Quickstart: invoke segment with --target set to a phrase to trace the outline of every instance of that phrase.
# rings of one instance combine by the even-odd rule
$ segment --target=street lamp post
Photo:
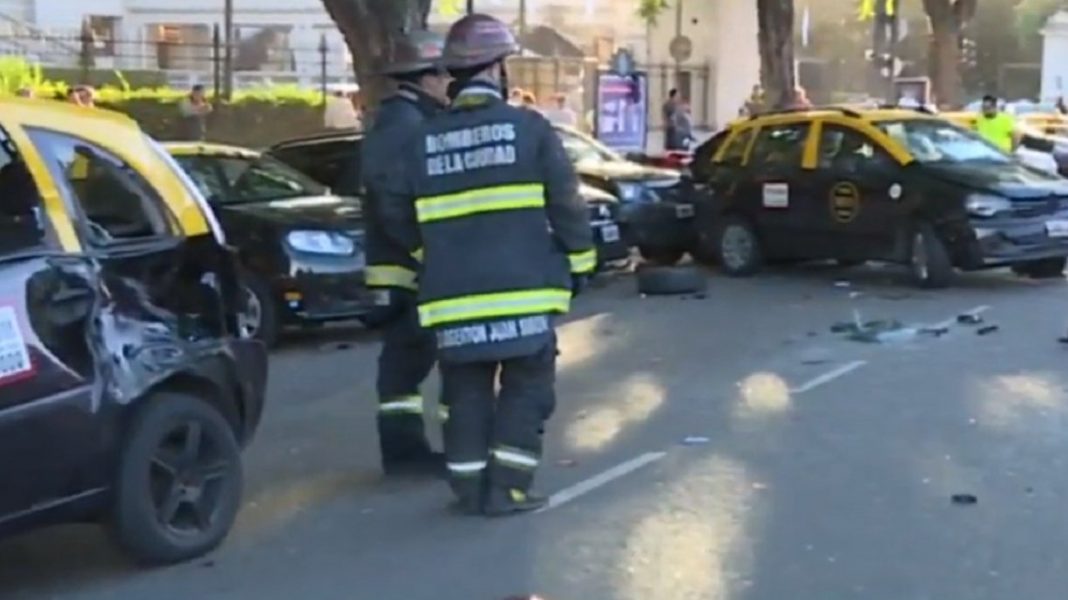
[[[233,14],[234,10],[233,5],[233,0],[224,0],[224,34],[223,36],[225,45],[224,50],[224,96],[227,101],[232,100],[233,88]]]
[[[466,14],[470,15],[475,12],[475,0],[466,0]]]

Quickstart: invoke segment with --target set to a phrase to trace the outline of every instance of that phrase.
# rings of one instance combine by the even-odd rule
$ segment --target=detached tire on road
[[[669,266],[677,264],[683,257],[684,251],[676,249],[656,247],[652,246],[639,246],[639,252],[643,260],[656,265]]]
[[[170,564],[198,557],[216,548],[229,533],[239,509],[243,483],[240,449],[232,425],[219,409],[207,401],[186,393],[160,392],[147,399],[127,428],[127,442],[119,458],[111,524],[117,543],[136,560],[146,564]]]
[[[954,268],[948,252],[944,243],[930,224],[926,223],[920,223],[912,230],[910,241],[910,268],[915,283],[920,287],[928,289],[944,288],[951,283],[954,273]]]
[[[691,265],[675,266],[657,266],[643,265],[637,269],[637,285],[639,293],[649,295],[675,295],[699,293],[707,289],[707,279],[700,269]]]
[[[1062,277],[1064,273],[1068,259],[1063,258],[1052,258],[1026,262],[1012,265],[1011,270],[1018,275],[1038,279],[1046,279]]]
[[[741,277],[753,275],[763,267],[764,259],[760,241],[752,224],[747,220],[738,216],[725,216],[715,231],[715,245],[718,261],[722,269],[728,276]]]

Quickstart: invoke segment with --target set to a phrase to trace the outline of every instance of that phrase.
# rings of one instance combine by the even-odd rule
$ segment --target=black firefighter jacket
[[[390,182],[388,178],[403,175],[396,167],[404,141],[411,138],[424,121],[443,110],[444,106],[417,87],[409,84],[401,84],[396,93],[382,102],[374,124],[363,140],[362,155],[362,178],[366,187],[366,195],[363,207],[367,264],[365,276],[369,288],[398,288],[414,291],[416,287],[416,275],[419,265],[408,253],[385,235],[381,204],[387,198],[384,190],[395,189],[399,183]]]
[[[508,106],[494,89],[473,83],[463,90],[450,110],[424,124],[408,145],[403,164],[407,176],[396,178],[406,184],[396,192],[405,200],[382,203],[382,221],[395,242],[423,260],[419,280],[419,315],[422,326],[435,329],[441,360],[459,362],[504,360],[537,352],[554,340],[551,317],[569,311],[572,275],[593,272],[596,262],[587,208],[577,193],[578,178],[558,136],[547,120],[535,111]]]

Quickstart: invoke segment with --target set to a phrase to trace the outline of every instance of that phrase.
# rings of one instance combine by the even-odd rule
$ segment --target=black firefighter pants
[[[414,295],[395,292],[400,306],[395,317],[385,324],[382,331],[382,347],[378,362],[377,389],[379,404],[377,424],[383,462],[403,461],[422,457],[431,452],[424,428],[424,401],[420,391],[420,386],[432,370],[435,361],[436,341],[433,333],[420,327]]]
[[[477,498],[486,485],[508,489],[529,490],[541,456],[543,426],[555,408],[555,369],[556,345],[552,342],[536,354],[501,361],[440,364],[444,399],[450,415],[444,426],[444,441],[450,479],[454,492],[462,499]]]

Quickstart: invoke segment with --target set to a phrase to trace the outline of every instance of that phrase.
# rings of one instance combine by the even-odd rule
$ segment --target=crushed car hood
[[[320,228],[334,229],[340,224],[347,226],[360,222],[362,218],[361,206],[358,200],[333,196],[312,196],[257,202],[232,204],[219,207],[221,211],[258,219],[271,223],[288,227],[297,227],[314,226]]]

